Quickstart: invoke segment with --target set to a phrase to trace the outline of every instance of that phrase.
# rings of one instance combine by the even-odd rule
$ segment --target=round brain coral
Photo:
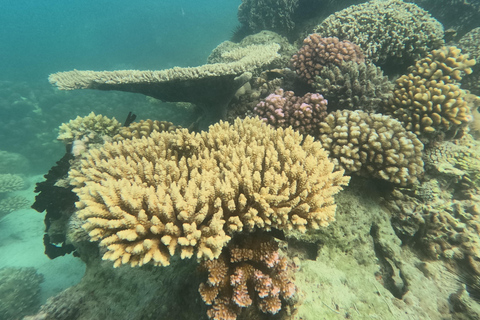
[[[351,6],[328,17],[312,31],[324,36],[335,36],[339,38],[352,41],[359,45],[368,59],[375,63],[384,64],[389,60],[400,62],[418,58],[443,42],[443,26],[425,10],[412,3],[407,3],[400,0],[375,0]]]
[[[171,256],[179,250],[182,258],[190,258],[195,253],[199,259],[216,259],[233,234],[257,229],[268,230],[272,228],[303,231],[327,225],[334,220],[335,206],[333,197],[350,178],[343,176],[343,171],[334,171],[334,165],[330,162],[324,149],[309,136],[304,137],[290,129],[276,129],[263,123],[260,119],[237,120],[233,125],[223,122],[211,126],[209,131],[199,134],[189,133],[184,129],[173,132],[152,132],[150,137],[105,144],[102,148],[90,150],[77,168],[70,171],[69,176],[79,198],[77,216],[84,221],[83,228],[88,232],[92,241],[97,241],[108,250],[102,258],[114,261],[115,266],[128,263],[134,266],[151,262],[156,265],[168,265]]]
[[[318,138],[337,166],[344,169],[348,173],[355,173],[362,176],[377,178],[389,181],[398,185],[405,186],[417,183],[424,170],[422,156],[423,145],[414,134],[405,130],[400,122],[388,116],[360,111],[351,111],[345,110],[331,113],[326,118],[319,132]]]
[[[364,61],[364,57],[360,48],[355,44],[349,41],[341,41],[335,37],[323,37],[318,34],[311,34],[303,41],[303,45],[296,54],[292,56],[291,61],[293,68],[301,78],[310,84],[313,83],[315,77],[319,75],[321,70],[324,66],[332,64],[337,65],[341,64],[342,62],[353,61],[359,63]]]

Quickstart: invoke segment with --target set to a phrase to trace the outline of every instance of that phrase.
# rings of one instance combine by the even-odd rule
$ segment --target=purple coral
[[[259,116],[266,122],[276,127],[286,128],[290,126],[295,130],[303,134],[313,134],[318,131],[319,125],[327,115],[327,101],[321,94],[315,93],[306,93],[303,97],[295,96],[293,91],[286,91],[280,89],[269,95],[254,108],[254,113]]]

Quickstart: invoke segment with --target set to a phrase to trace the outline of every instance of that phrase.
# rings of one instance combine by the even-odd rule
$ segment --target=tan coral
[[[334,36],[344,40],[348,40],[358,44],[365,54],[367,58],[377,64],[384,64],[388,61],[398,63],[410,59],[417,59],[443,42],[443,26],[426,11],[415,4],[397,0],[373,0],[346,8],[329,16],[319,25],[312,30],[324,36]]]
[[[475,65],[475,60],[468,60],[467,56],[461,55],[461,51],[455,47],[444,47],[434,51],[426,57],[416,62],[415,66],[411,67],[409,75],[404,75],[397,79],[393,97],[390,104],[386,108],[387,113],[404,123],[407,130],[414,132],[418,135],[435,135],[445,132],[452,132],[466,126],[471,119],[471,113],[466,98],[466,92],[459,87],[458,83],[462,78],[463,74],[471,74],[471,66]]]
[[[84,117],[79,116],[67,123],[63,123],[59,128],[59,134],[57,139],[67,144],[73,143],[75,141],[83,141],[87,143],[103,143],[105,137],[112,137],[117,134],[121,126],[121,125],[115,118],[111,118],[101,115],[96,115],[93,111],[90,114]]]
[[[319,131],[318,138],[337,166],[344,169],[348,173],[353,173],[363,176],[378,178],[403,186],[410,185],[416,183],[423,173],[423,166],[422,155],[423,145],[414,134],[405,130],[400,122],[388,116],[377,114],[372,114],[361,111],[352,111],[344,110],[334,112],[328,115]]]
[[[133,122],[127,127],[120,127],[118,134],[113,137],[113,141],[119,141],[127,139],[139,138],[146,137],[150,136],[152,132],[157,131],[157,132],[170,131],[168,132],[175,131],[178,127],[173,124],[173,123],[165,121],[152,120],[148,119],[149,120],[142,120],[138,122]]]
[[[209,131],[199,134],[189,133],[184,129],[173,132],[153,132],[150,137],[105,144],[102,148],[90,150],[77,169],[71,170],[69,175],[80,200],[77,204],[79,217],[85,221],[84,228],[88,231],[92,241],[100,241],[100,246],[107,248],[104,259],[115,261],[115,266],[128,263],[134,266],[151,262],[156,265],[168,265],[170,257],[178,250],[182,258],[190,258],[195,254],[197,258],[210,259],[217,258],[233,234],[244,231],[279,229],[304,231],[308,228],[315,229],[327,225],[334,220],[335,206],[333,197],[349,179],[340,171],[334,172],[334,165],[328,160],[326,152],[310,137],[303,138],[291,129],[274,129],[262,123],[260,119],[237,120],[232,126],[224,122],[211,126]]]

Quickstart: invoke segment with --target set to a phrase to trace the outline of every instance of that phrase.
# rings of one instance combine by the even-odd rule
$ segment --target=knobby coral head
[[[209,131],[196,134],[180,129],[173,132],[154,132],[148,137],[109,143],[98,149],[91,149],[77,168],[70,171],[71,182],[79,198],[77,216],[84,222],[83,227],[89,234],[92,241],[96,241],[107,250],[102,258],[114,261],[115,267],[122,264],[141,265],[151,262],[155,265],[169,265],[170,257],[179,252],[183,258],[215,259],[234,234],[274,228],[282,230],[299,230],[316,229],[333,221],[336,208],[333,197],[350,178],[343,176],[343,170],[336,171],[319,143],[309,136],[304,137],[290,128],[277,130],[258,119],[246,118],[231,125],[222,121],[210,127]]]

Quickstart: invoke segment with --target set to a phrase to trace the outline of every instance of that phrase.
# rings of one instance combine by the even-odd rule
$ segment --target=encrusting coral
[[[333,64],[338,65],[343,62],[352,61],[359,63],[364,62],[364,57],[360,48],[355,44],[349,41],[341,41],[335,37],[323,37],[318,34],[312,34],[303,40],[303,45],[296,54],[293,55],[291,59],[291,63],[298,76],[305,81],[310,84],[314,83],[314,78],[320,74],[320,72],[324,66]]]
[[[402,62],[417,59],[443,42],[443,26],[427,12],[416,5],[398,0],[374,0],[351,6],[328,17],[312,31],[324,36],[334,36],[344,40],[349,40],[359,45],[367,58],[375,63],[384,64],[388,61],[395,62]]]
[[[134,266],[151,262],[155,265],[169,265],[170,256],[179,251],[182,258],[191,258],[195,253],[198,259],[216,259],[233,234],[257,229],[268,230],[272,228],[304,231],[325,226],[334,220],[335,206],[333,197],[350,179],[343,176],[343,171],[335,171],[324,149],[309,136],[304,137],[290,129],[276,129],[263,123],[260,119],[237,120],[233,125],[223,122],[211,126],[208,132],[199,134],[189,133],[184,129],[173,132],[153,132],[150,137],[109,143],[98,149],[91,149],[80,162],[79,167],[70,171],[69,176],[79,199],[77,216],[85,222],[83,228],[88,231],[92,241],[100,241],[100,246],[108,249],[102,258],[114,261],[115,266],[128,263]]]
[[[466,99],[466,92],[457,85],[464,74],[470,74],[472,71],[471,67],[475,64],[475,60],[469,60],[467,55],[461,55],[461,50],[455,47],[444,47],[437,50],[433,50],[428,56],[416,62],[414,66],[409,69],[410,73],[397,79],[392,101],[385,110],[394,117],[403,122],[407,130],[414,132],[418,135],[435,135],[449,130],[454,131],[468,123],[471,119],[471,114]]]
[[[358,63],[350,61],[351,62],[344,62],[338,65],[328,65],[322,68],[318,76],[315,77],[313,84],[315,91],[320,93],[327,99],[330,110],[344,109],[368,111],[376,111],[386,105],[392,97],[393,85],[383,73],[380,68],[371,63]]]
[[[239,241],[232,241],[223,251],[217,259],[201,261],[200,269],[208,271],[208,280],[200,285],[199,290],[203,300],[208,304],[212,306],[207,312],[210,319],[236,319],[243,308],[255,305],[264,313],[276,314],[282,309],[282,302],[294,295],[296,291],[291,274],[291,269],[285,257],[281,257],[278,251],[278,244],[271,237],[251,236]]]
[[[254,108],[253,113],[259,116],[263,121],[276,127],[285,128],[290,126],[302,134],[313,134],[318,131],[320,124],[327,115],[327,101],[319,93],[308,93],[301,97],[295,96],[293,91],[288,91],[284,92],[282,88],[269,95]]]
[[[339,110],[328,115],[323,122],[317,136],[322,145],[327,151],[337,167],[344,169],[347,174],[354,173],[363,176],[377,178],[389,181],[400,186],[407,186],[416,183],[423,173],[423,162],[422,157],[423,145],[414,134],[405,130],[400,122],[388,116],[360,111]]]

